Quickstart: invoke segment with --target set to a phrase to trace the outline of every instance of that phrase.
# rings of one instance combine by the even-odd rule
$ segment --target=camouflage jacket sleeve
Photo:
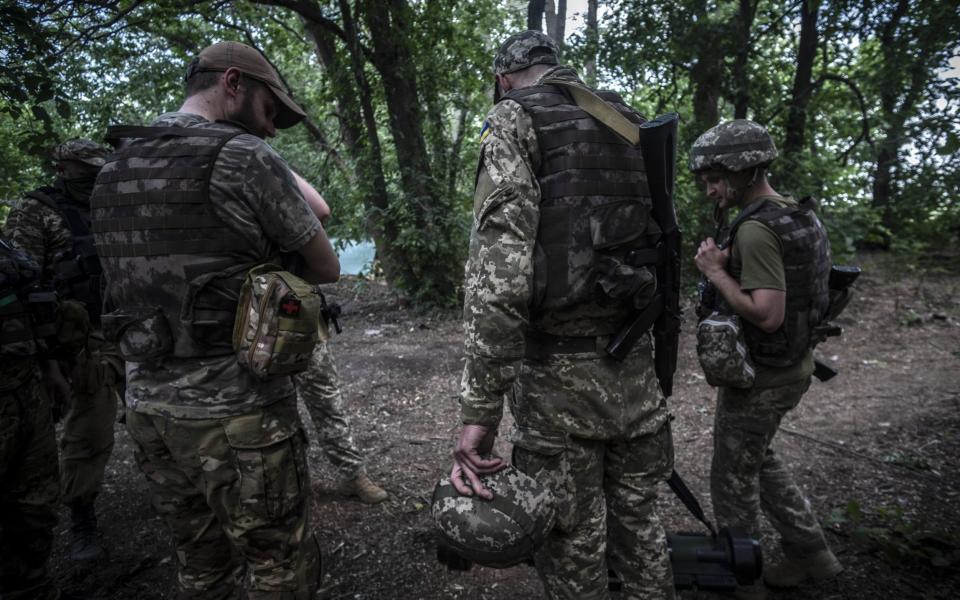
[[[38,201],[30,198],[23,198],[18,201],[12,209],[7,218],[5,230],[9,238],[19,247],[35,258],[40,265],[45,280],[50,281],[52,277],[53,259],[57,253],[70,248],[70,233],[57,212]]]
[[[503,399],[518,376],[524,352],[524,336],[529,320],[528,308],[533,282],[533,252],[538,229],[540,193],[535,174],[540,157],[536,136],[529,116],[516,102],[505,101],[496,105],[488,115],[481,136],[481,147],[474,206],[474,220],[465,277],[464,319],[466,360],[461,389],[461,421],[466,424],[496,425],[501,418]]]
[[[266,238],[284,251],[296,251],[309,241],[321,227],[320,222],[310,209],[299,190],[288,165],[268,144],[252,135],[241,135],[234,138],[224,146],[217,160],[211,180],[211,194],[219,198],[218,207],[226,221],[253,240]],[[255,221],[249,218],[252,213]]]

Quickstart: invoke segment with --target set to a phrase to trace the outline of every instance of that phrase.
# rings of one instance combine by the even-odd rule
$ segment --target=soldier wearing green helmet
[[[497,536],[485,536],[498,503],[518,506],[539,534],[546,520],[534,518],[542,504],[522,502],[511,486],[498,491],[486,478],[507,465],[501,458],[488,458],[502,414],[504,397],[509,397],[516,425],[507,436],[513,444],[513,466],[545,488],[555,500],[555,525],[529,546],[547,598],[608,598],[608,567],[621,576],[623,597],[665,599],[675,597],[665,535],[656,511],[657,487],[672,472],[673,450],[665,402],[654,372],[650,336],[646,333],[621,363],[608,358],[604,348],[631,314],[650,304],[657,285],[650,265],[635,259],[661,232],[649,216],[652,204],[641,152],[589,114],[568,95],[569,90],[597,96],[621,117],[638,124],[645,119],[616,93],[587,89],[575,71],[559,62],[557,43],[538,31],[522,31],[504,40],[493,61],[497,101],[486,117],[481,133],[469,258],[466,269],[464,309],[466,362],[461,387],[461,431],[448,484],[459,494],[475,501],[445,499],[451,519],[439,523],[462,553],[486,564],[510,562],[523,548]]]
[[[6,230],[12,241],[35,257],[41,265],[41,283],[55,288],[61,299],[62,365],[71,382],[72,391],[65,412],[63,434],[60,441],[61,482],[63,501],[70,509],[72,541],[70,555],[73,560],[90,560],[100,555],[95,503],[114,443],[113,432],[118,400],[123,394],[123,365],[112,344],[106,342],[100,329],[101,295],[101,266],[92,237],[89,201],[97,174],[105,163],[110,150],[88,139],[74,138],[59,144],[52,152],[57,174],[54,184],[28,192],[14,207],[7,219]]]
[[[694,261],[715,292],[715,301],[703,300],[699,311],[700,317],[735,314],[739,317],[755,380],[748,388],[719,384],[714,433],[714,453],[711,468],[711,494],[718,526],[740,527],[759,539],[759,514],[761,507],[780,536],[785,561],[764,569],[764,582],[772,587],[794,587],[809,579],[828,579],[843,569],[829,548],[811,507],[771,444],[783,417],[796,406],[809,387],[814,366],[811,348],[811,330],[819,323],[827,307],[830,254],[826,232],[810,206],[778,193],[766,178],[767,167],[778,157],[774,142],[764,126],[742,118],[719,124],[698,137],[690,150],[690,168],[702,182],[722,224],[728,209],[740,209],[737,218],[717,236],[702,241]],[[762,582],[736,590],[738,598],[761,599],[768,595]],[[705,355],[701,344],[701,363],[708,372],[714,359],[733,358]]]

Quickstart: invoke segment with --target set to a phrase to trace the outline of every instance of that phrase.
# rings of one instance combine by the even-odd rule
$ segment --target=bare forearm
[[[759,298],[757,292],[763,292],[759,289],[746,292],[740,289],[739,283],[724,269],[707,275],[708,278],[730,307],[742,318],[763,330],[769,332],[775,331],[783,321],[783,311],[772,310],[768,303]]]

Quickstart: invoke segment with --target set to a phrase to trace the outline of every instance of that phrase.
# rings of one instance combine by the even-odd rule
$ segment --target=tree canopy
[[[91,1],[7,2],[0,9],[0,198],[12,200],[50,176],[49,149],[57,142],[76,135],[101,140],[108,124],[149,122],[156,115],[179,107],[186,63],[209,43],[230,38],[263,50],[309,115],[304,125],[283,132],[271,142],[293,167],[322,191],[334,210],[330,233],[342,239],[373,239],[384,275],[403,293],[422,303],[456,303],[472,214],[472,191],[480,126],[492,102],[491,60],[496,47],[509,33],[527,27],[542,29],[561,40],[563,61],[577,68],[588,82],[620,91],[647,116],[676,111],[682,116],[677,195],[678,213],[690,244],[709,232],[710,212],[685,167],[688,146],[704,130],[726,118],[750,118],[768,127],[782,154],[771,170],[774,188],[818,198],[838,256],[862,244],[916,248],[948,244],[960,230],[960,78],[949,76],[950,58],[960,53],[960,14],[951,3],[933,0],[616,0],[530,0],[236,0]]]

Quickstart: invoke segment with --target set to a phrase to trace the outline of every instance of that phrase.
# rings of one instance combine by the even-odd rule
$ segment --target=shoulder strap
[[[763,200],[753,204],[742,211],[732,223],[728,227],[729,231],[727,237],[726,246],[732,245],[733,240],[740,225],[763,208],[767,206],[770,202],[769,200]]]
[[[60,206],[56,199],[48,192],[57,190],[46,186],[26,193],[25,196],[38,201],[44,205],[59,213],[61,212]]]
[[[557,86],[568,91],[575,103],[582,109],[632,145],[636,146],[640,139],[640,126],[628,119],[594,92],[582,84],[566,80],[550,79],[545,79],[543,83]]]
[[[689,489],[676,470],[673,470],[667,481],[668,486],[681,501],[694,517],[704,524],[715,537],[717,533],[712,523],[706,517],[704,512],[697,499]]]
[[[153,139],[163,137],[211,137],[220,138],[227,137],[231,138],[246,132],[242,130],[236,132],[200,127],[152,126],[135,126],[119,125],[107,127],[107,132],[104,139],[110,142],[126,139]]]

